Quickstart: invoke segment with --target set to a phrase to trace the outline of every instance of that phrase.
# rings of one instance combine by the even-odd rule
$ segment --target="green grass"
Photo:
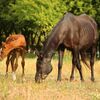
[[[75,70],[75,80],[72,82],[69,81],[70,74],[71,70],[71,58],[72,57],[68,56],[64,58],[64,62],[62,70],[62,80],[61,82],[57,82],[56,80],[57,76],[57,64],[58,60],[57,59],[57,55],[52,59],[53,70],[47,78],[46,80],[45,80],[40,84],[35,83],[34,77],[35,75],[36,68],[35,63],[36,65],[36,60],[33,55],[28,55],[28,57],[26,57],[25,74],[25,82],[22,81],[21,76],[21,69],[22,71],[21,65],[20,63],[21,59],[19,60],[19,64],[18,68],[16,72],[17,78],[16,82],[12,80],[11,71],[10,65],[9,68],[9,74],[8,78],[5,78],[5,63],[6,59],[5,59],[1,62],[0,63],[0,100],[100,100],[100,65],[100,61],[97,61],[95,64],[95,77],[96,81],[94,83],[90,81],[90,72],[88,68],[87,68],[82,64],[84,79],[86,80],[83,82],[82,83],[79,79],[79,74],[77,70]]]

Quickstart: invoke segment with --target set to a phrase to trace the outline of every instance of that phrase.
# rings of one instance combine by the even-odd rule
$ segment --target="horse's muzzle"
[[[36,74],[35,77],[35,82],[37,83],[41,83],[43,79],[44,80],[47,76],[48,75],[40,74]]]
[[[41,83],[42,77],[41,79],[41,74],[36,73],[35,78],[35,82],[37,83]]]

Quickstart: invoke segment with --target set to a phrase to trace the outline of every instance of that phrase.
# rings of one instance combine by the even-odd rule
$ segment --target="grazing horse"
[[[26,43],[25,38],[23,35],[19,34],[12,34],[14,35],[9,35],[11,36],[7,37],[6,41],[2,43],[2,47],[0,51],[0,60],[3,60],[7,55],[7,59],[6,63],[7,67],[6,68],[6,74],[7,76],[9,62],[11,61],[12,70],[13,80],[15,80],[16,79],[15,72],[17,68],[18,64],[18,56],[21,56],[22,58],[22,67],[23,71],[22,76],[24,76],[24,67],[25,63],[24,58]],[[15,65],[14,63],[15,61]]]
[[[24,78],[24,73],[25,59],[25,48],[20,47],[15,49],[14,49],[7,55],[6,66],[6,77],[8,77],[8,67],[10,62],[11,62],[11,66],[12,70],[13,80],[16,80],[16,77],[15,72],[18,66],[18,58],[20,55],[22,59],[21,63],[22,67],[22,78]]]
[[[54,53],[59,47],[60,52],[62,52],[62,55],[65,48],[69,49],[72,53],[72,73],[70,79],[73,79],[74,67],[76,66],[78,70],[80,75],[80,79],[83,81],[84,80],[83,78],[81,66],[79,57],[79,53],[82,52],[86,51],[87,49],[91,48],[91,56],[90,60],[91,72],[91,80],[94,81],[94,71],[93,73],[94,58],[96,51],[96,45],[98,37],[97,30],[97,25],[95,21],[90,17],[84,14],[79,16],[76,16],[71,13],[66,13],[63,17],[57,24],[53,29],[46,43],[42,49],[43,50],[39,53],[37,53],[38,59],[37,57],[36,68],[35,81],[38,82],[39,82],[47,77],[47,76],[52,70],[51,60],[53,55],[54,55]],[[58,73],[62,72],[61,71],[61,66],[58,66]]]
[[[81,58],[82,62],[90,69],[91,69],[91,80],[94,81],[94,74],[93,69],[94,61],[94,57],[96,50],[96,43],[98,38],[97,29],[97,25],[95,21],[90,17],[85,14],[83,14],[79,16],[85,19],[90,21],[93,26],[94,30],[96,30],[94,34],[94,36],[96,39],[94,46],[95,47],[90,46],[89,49],[91,50],[88,50],[90,54],[90,65],[86,62],[85,57],[86,59],[86,50],[89,48],[84,48],[80,49],[80,53],[79,51]],[[65,45],[60,46],[62,47],[59,46],[58,51],[59,58],[58,67],[58,76],[57,80],[61,80],[61,72],[63,60],[63,57],[65,48],[68,48],[63,46]],[[74,71],[75,65],[73,61],[74,57],[72,60],[72,69],[70,79],[71,82],[74,78]],[[74,56],[73,53],[72,51],[72,56]],[[87,30],[83,32],[89,31]],[[70,49],[69,47],[68,49]]]

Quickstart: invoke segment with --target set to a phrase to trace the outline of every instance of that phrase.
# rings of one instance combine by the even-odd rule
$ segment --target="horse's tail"
[[[90,65],[87,63],[86,58],[86,53],[84,52],[80,52],[81,57],[81,61],[90,69],[91,69]]]
[[[91,69],[91,68],[85,59],[81,59],[84,64],[90,69]]]

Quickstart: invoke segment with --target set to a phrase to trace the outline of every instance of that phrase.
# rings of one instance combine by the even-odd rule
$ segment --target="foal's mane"
[[[18,39],[18,37],[13,36],[15,35],[11,35],[6,39],[6,43],[9,43],[13,41]]]

